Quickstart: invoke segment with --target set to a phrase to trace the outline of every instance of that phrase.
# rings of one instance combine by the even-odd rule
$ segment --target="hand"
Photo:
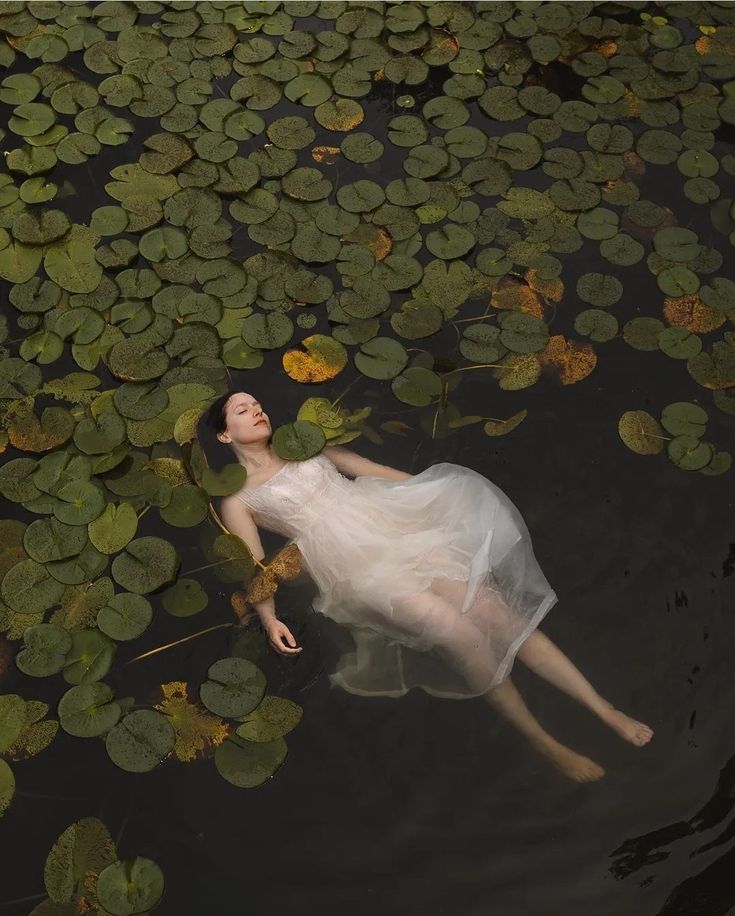
[[[275,650],[284,655],[294,655],[301,652],[304,648],[296,646],[296,640],[284,622],[276,618],[271,618],[265,625],[270,644]]]

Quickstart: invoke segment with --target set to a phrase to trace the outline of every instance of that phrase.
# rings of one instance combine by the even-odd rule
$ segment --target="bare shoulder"
[[[374,462],[345,447],[335,445],[333,446],[325,446],[322,453],[332,461],[335,466],[343,475],[353,477],[370,474],[376,466]]]
[[[238,517],[252,518],[252,513],[248,505],[234,493],[223,497],[220,502],[220,511],[223,516],[226,515]]]

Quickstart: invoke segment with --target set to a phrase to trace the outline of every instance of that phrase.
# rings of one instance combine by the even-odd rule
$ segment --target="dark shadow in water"
[[[709,852],[730,845],[735,837],[735,818],[730,818],[735,802],[735,757],[731,757],[721,772],[712,797],[692,817],[626,841],[611,854],[620,858],[610,869],[617,878],[625,878],[669,857],[672,853],[663,848],[679,843],[688,848],[695,847],[687,854],[690,860]],[[658,912],[658,916],[724,916],[735,904],[735,888],[731,879],[735,861],[735,849],[730,848],[713,862],[675,888]],[[697,835],[717,828],[721,830],[710,840],[700,845],[683,842],[689,838],[697,839]]]

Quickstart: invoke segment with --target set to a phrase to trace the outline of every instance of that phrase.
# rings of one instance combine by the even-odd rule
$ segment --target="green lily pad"
[[[104,868],[99,874],[96,885],[96,896],[105,910],[114,916],[131,916],[147,912],[159,902],[164,892],[164,876],[159,866],[148,857],[137,856],[131,860],[117,861]]]
[[[58,603],[64,590],[64,585],[51,576],[43,565],[30,558],[17,563],[5,574],[0,587],[2,598],[10,608],[20,613],[38,614]]]
[[[105,744],[109,757],[118,767],[129,772],[146,772],[155,768],[173,749],[176,739],[176,733],[168,718],[162,712],[146,709],[138,709],[128,713],[106,733]]]
[[[125,641],[136,638],[146,630],[152,621],[153,617],[153,610],[149,601],[141,595],[128,593],[120,593],[111,597],[103,607],[97,612],[96,623],[100,631],[116,641]]]
[[[30,557],[40,563],[44,563],[78,555],[87,543],[87,533],[85,528],[80,526],[65,524],[52,517],[33,521],[26,530],[23,541],[24,548]]]
[[[282,737],[266,742],[256,742],[241,738],[236,735],[231,735],[216,748],[214,757],[215,765],[221,776],[233,785],[243,788],[254,788],[266,782],[283,764],[287,756],[287,745]]]
[[[67,483],[56,491],[57,500],[53,508],[54,514],[59,521],[72,525],[86,525],[101,515],[106,504],[105,496],[100,486],[92,481],[80,480]]]
[[[701,246],[696,233],[691,230],[681,227],[665,227],[657,231],[653,239],[654,248],[662,257],[670,261],[685,263],[692,261],[701,253]]]
[[[209,496],[226,496],[238,491],[244,486],[247,474],[245,469],[240,463],[230,463],[218,471],[208,467],[203,471],[200,483],[202,487]]]
[[[428,233],[426,240],[426,247],[434,256],[446,260],[463,257],[474,247],[476,240],[472,232],[460,226],[449,223],[436,230]]]
[[[218,660],[208,669],[208,679],[200,686],[200,696],[203,703],[211,712],[224,717],[231,717],[247,715],[261,702],[266,688],[266,683],[264,673],[250,661],[240,658],[231,657]]]
[[[251,741],[260,742],[269,742],[286,735],[298,725],[303,715],[303,709],[288,698],[270,695],[266,695],[255,709],[246,716],[237,718],[242,723],[236,730],[236,734],[241,738]]]
[[[667,296],[676,297],[693,294],[699,289],[700,283],[698,276],[691,270],[685,267],[679,265],[662,270],[657,274],[656,280],[659,287]]]
[[[675,436],[684,435],[700,438],[705,433],[708,416],[706,410],[696,404],[689,402],[674,402],[665,406],[661,413],[661,424],[668,432]]]
[[[107,733],[119,720],[122,713],[120,705],[115,701],[112,689],[105,683],[98,681],[71,687],[60,699],[58,705],[58,713],[61,726],[67,733],[77,737],[96,737]]]
[[[26,724],[26,701],[17,694],[0,695],[0,754],[5,753],[16,741],[21,734]]]
[[[85,684],[96,681],[105,676],[110,669],[116,652],[116,645],[113,640],[96,628],[74,630],[71,635],[72,644],[67,654],[64,665],[63,676],[67,683],[74,684]]]
[[[408,361],[408,355],[404,347],[399,343],[389,338],[381,337],[376,337],[361,345],[360,350],[355,356],[355,366],[365,376],[376,379],[392,379],[405,369]]]
[[[183,483],[173,488],[170,502],[159,509],[161,518],[169,524],[175,527],[191,527],[199,524],[207,517],[209,508],[209,500],[206,492],[194,484]]]
[[[173,581],[180,564],[179,557],[173,545],[164,539],[152,536],[146,536],[135,539],[127,544],[124,551],[113,559],[111,570],[113,578],[123,588],[136,594],[145,594],[155,591],[163,585]]]
[[[24,640],[23,647],[16,656],[16,664],[23,673],[35,677],[46,677],[61,671],[66,661],[66,656],[72,646],[72,636],[63,628],[53,624],[40,623],[28,628],[24,633]]]
[[[207,607],[209,600],[208,596],[198,581],[190,578],[183,577],[176,580],[175,584],[161,593],[161,602],[165,610],[174,617],[187,617],[199,613]]]
[[[103,512],[87,525],[89,539],[98,551],[105,554],[115,554],[124,548],[135,535],[138,525],[138,519],[137,514],[130,503],[123,502],[116,506],[110,503],[106,506]]]
[[[683,470],[699,470],[709,464],[714,454],[713,446],[694,437],[686,435],[681,435],[673,438],[667,444],[667,453],[672,462],[679,468]]]

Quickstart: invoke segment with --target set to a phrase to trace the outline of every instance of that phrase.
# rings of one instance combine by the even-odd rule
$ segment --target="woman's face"
[[[271,427],[268,417],[263,411],[259,402],[251,395],[245,392],[238,392],[230,396],[225,406],[225,413],[227,424],[226,431],[217,435],[221,442],[251,443],[269,439],[271,434]]]

